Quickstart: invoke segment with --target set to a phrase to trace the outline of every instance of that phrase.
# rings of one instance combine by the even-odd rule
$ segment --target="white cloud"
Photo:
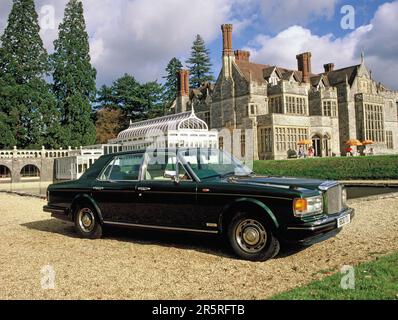
[[[98,70],[97,84],[108,83],[124,73],[131,73],[141,81],[145,81],[160,78],[167,63],[174,56],[185,58],[188,54],[193,41],[196,34],[200,33],[208,44],[221,35],[220,26],[223,22],[232,21],[238,25],[237,31],[250,25],[247,19],[236,19],[236,14],[231,13],[238,8],[239,0],[137,0],[83,0],[87,28],[90,38],[90,44],[93,64]],[[55,7],[56,28],[52,30],[41,30],[41,35],[46,48],[51,52],[53,48],[53,42],[57,36],[59,22],[63,19],[64,7],[68,0],[36,0],[36,9],[40,16],[40,10],[43,5],[51,4]],[[11,9],[11,3],[0,2],[0,33],[2,33],[9,13]]]
[[[254,61],[290,68],[297,69],[296,54],[309,51],[312,51],[312,66],[313,72],[321,72],[325,63],[331,62],[335,63],[336,67],[344,67],[350,65],[359,63],[359,57],[355,56],[356,48],[362,35],[368,32],[371,26],[365,26],[359,28],[345,37],[341,38],[336,38],[331,34],[320,36],[314,34],[308,29],[298,26],[292,26],[273,37],[261,35],[256,38],[253,43],[261,48],[257,49],[247,47],[251,52]]]
[[[398,13],[398,1],[384,4],[378,8],[371,22],[373,28],[366,35],[358,46],[356,51],[357,53],[364,49],[366,56],[366,63],[373,72],[374,77],[376,80],[380,80],[392,88],[398,89],[398,25],[397,21]]]
[[[318,19],[331,19],[334,15],[336,4],[341,0],[291,0],[287,1],[275,0],[260,0],[261,6],[261,11],[267,26],[275,30],[280,30],[295,24],[305,26],[311,22]]]
[[[323,71],[323,64],[330,62],[335,63],[337,69],[360,63],[360,51],[365,50],[366,66],[373,71],[374,79],[392,88],[398,89],[398,37],[398,25],[395,20],[398,15],[398,1],[391,3],[387,3],[379,7],[369,25],[360,27],[343,37],[337,38],[330,34],[320,36],[315,34],[310,30],[301,26],[292,26],[280,32],[274,37],[260,35],[251,41],[246,49],[250,50],[254,61],[262,63],[297,69],[296,55],[301,52],[312,51],[312,70],[317,73]]]
[[[99,72],[99,83],[119,76],[126,72],[133,74],[140,80],[151,80],[157,78],[162,74],[166,64],[174,56],[186,56],[189,52],[190,47],[196,34],[200,33],[208,43],[221,35],[220,25],[231,18],[232,2],[227,0],[193,0],[189,1],[175,0],[150,1],[146,0],[136,0],[132,1],[124,0],[104,0],[99,2],[94,0],[84,0],[88,28],[91,36],[91,49],[93,61]]]

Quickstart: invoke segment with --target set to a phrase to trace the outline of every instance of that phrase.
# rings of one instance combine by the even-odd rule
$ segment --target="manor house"
[[[339,69],[332,63],[325,63],[323,73],[312,73],[310,52],[297,54],[297,71],[274,65],[254,63],[250,61],[250,53],[242,50],[233,51],[232,40],[233,25],[225,23],[222,27],[223,40],[222,68],[215,84],[208,83],[197,89],[190,89],[188,71],[182,70],[178,75],[179,80],[178,95],[174,105],[175,113],[188,112],[192,105],[197,116],[206,122],[210,129],[239,131],[238,141],[244,150],[248,138],[246,132],[252,132],[249,139],[253,139],[252,151],[255,159],[285,159],[297,152],[299,140],[311,140],[316,155],[320,157],[346,155],[346,142],[350,139],[373,140],[372,146],[375,154],[398,153],[398,92],[390,90],[372,78],[372,74],[367,68],[362,55],[360,64]],[[219,147],[223,147],[225,142],[221,133],[219,139]]]

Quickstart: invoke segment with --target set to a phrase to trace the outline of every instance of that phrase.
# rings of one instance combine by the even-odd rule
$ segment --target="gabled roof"
[[[251,79],[259,83],[265,83],[266,78],[269,78],[275,69],[278,74],[278,76],[282,79],[286,80],[290,80],[291,76],[293,75],[297,82],[302,82],[302,73],[296,70],[292,70],[270,65],[253,63],[248,61],[240,60],[235,60],[236,64],[245,77],[248,81]]]
[[[252,63],[247,61],[241,60],[236,60],[235,62],[239,69],[243,74],[248,81],[251,79],[259,83],[265,83],[264,74],[263,75],[263,70],[270,67],[269,65]]]
[[[312,86],[317,87],[318,87],[321,82],[323,81],[324,85],[329,88],[330,84],[326,75],[322,74],[319,75],[316,75],[311,77],[310,80]]]
[[[362,65],[354,65],[356,66],[352,66],[345,68],[331,71],[325,74],[327,77],[329,81],[330,85],[334,86],[345,82],[347,78],[349,85],[351,86],[352,85],[354,80],[357,75],[358,68]]]
[[[282,73],[280,69],[275,66],[273,66],[263,69],[263,75],[264,79],[268,81],[272,74],[275,72],[280,79],[282,78]]]
[[[301,72],[297,71],[290,70],[283,72],[282,79],[285,80],[290,81],[292,77],[297,81],[300,82],[302,78]]]

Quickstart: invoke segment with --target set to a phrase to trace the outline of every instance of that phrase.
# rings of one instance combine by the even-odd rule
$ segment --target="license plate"
[[[344,216],[338,219],[337,224],[338,228],[340,228],[350,223],[351,222],[350,217],[350,215],[345,215],[347,216]]]

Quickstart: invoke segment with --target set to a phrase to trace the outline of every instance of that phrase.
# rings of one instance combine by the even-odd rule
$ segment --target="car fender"
[[[72,203],[71,210],[70,209],[72,215],[75,208],[78,203],[83,201],[88,202],[94,207],[98,215],[99,219],[101,223],[102,224],[104,220],[100,209],[96,202],[95,201],[90,195],[86,194],[79,194],[73,199]]]
[[[260,201],[256,199],[250,198],[239,198],[234,201],[223,208],[220,218],[220,224],[222,227],[223,223],[225,214],[226,214],[235,207],[240,206],[238,205],[248,204],[254,206],[255,206],[260,209],[260,211],[264,213],[272,223],[271,227],[275,230],[279,228],[279,224],[278,221],[275,216],[271,210],[267,205]]]

